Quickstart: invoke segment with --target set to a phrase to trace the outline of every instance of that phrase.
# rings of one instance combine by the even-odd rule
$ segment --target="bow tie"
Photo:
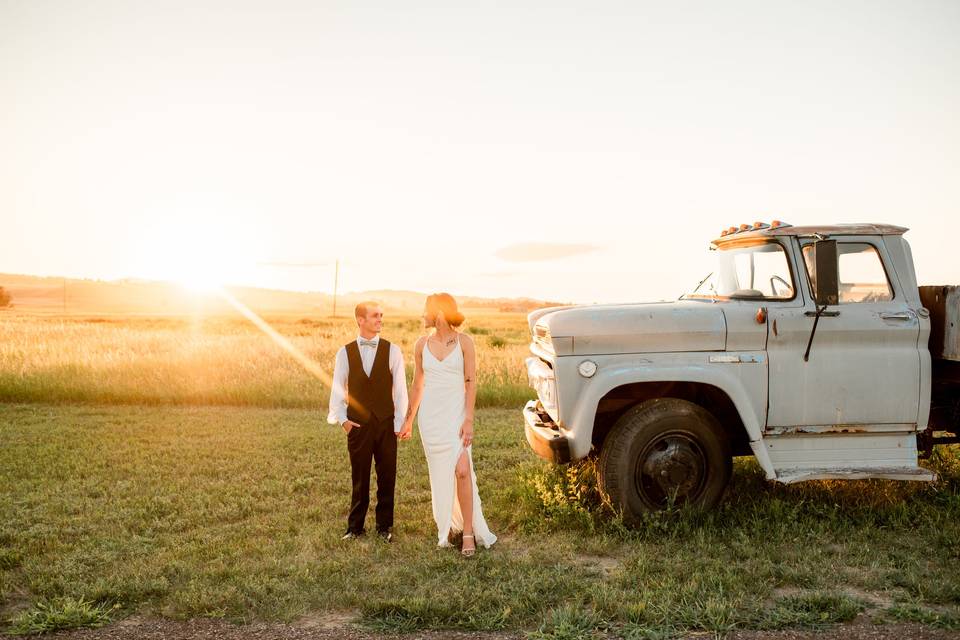
[[[359,346],[363,347],[364,346],[374,347],[374,348],[378,346],[378,341],[362,339],[359,339]]]

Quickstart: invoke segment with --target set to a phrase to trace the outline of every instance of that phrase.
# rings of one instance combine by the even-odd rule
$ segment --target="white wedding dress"
[[[456,494],[455,466],[464,448],[459,432],[465,417],[464,363],[462,350],[458,338],[456,347],[442,360],[438,360],[431,352],[428,345],[424,344],[422,358],[424,377],[424,390],[418,413],[420,434],[428,465],[432,496],[433,513],[438,529],[438,544],[442,547],[451,546],[448,537],[449,532],[460,533],[463,529],[463,518]],[[470,447],[466,447],[470,465],[473,496],[473,526],[476,545],[489,547],[498,539],[489,529],[483,516]]]

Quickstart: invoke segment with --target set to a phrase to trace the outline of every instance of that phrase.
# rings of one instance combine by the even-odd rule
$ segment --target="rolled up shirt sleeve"
[[[329,410],[327,420],[329,424],[335,424],[340,425],[347,420],[347,392],[348,364],[345,348],[341,347],[336,355],[334,370],[329,402]]]
[[[405,369],[402,351],[398,345],[391,344],[390,362],[390,366],[393,382],[393,389],[392,393],[395,413],[394,420],[394,431],[399,433],[404,422],[408,408],[408,394],[407,390]]]

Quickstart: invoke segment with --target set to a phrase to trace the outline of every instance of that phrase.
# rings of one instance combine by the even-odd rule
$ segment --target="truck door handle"
[[[895,313],[881,313],[880,315],[881,319],[888,320],[896,320],[907,321],[912,320],[913,316],[911,314],[904,312],[897,312]]]
[[[839,310],[835,310],[833,311],[824,311],[820,313],[820,317],[837,317],[841,314]],[[815,311],[806,311],[804,315],[807,317],[814,317],[817,315]]]

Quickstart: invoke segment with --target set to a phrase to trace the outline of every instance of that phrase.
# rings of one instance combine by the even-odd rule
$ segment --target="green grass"
[[[952,630],[960,630],[960,611],[955,610],[949,611],[940,611],[914,604],[902,603],[887,609],[884,613],[889,619],[904,622],[914,622],[934,627]]]
[[[605,511],[590,464],[558,469],[536,460],[524,442],[518,410],[478,410],[475,456],[485,514],[501,542],[465,563],[454,550],[436,548],[425,462],[418,439],[400,446],[396,542],[390,546],[372,538],[352,543],[340,542],[349,500],[348,462],[342,434],[325,423],[322,411],[217,407],[84,406],[0,404],[0,618],[10,632],[44,626],[94,624],[137,612],[178,619],[203,616],[239,621],[290,621],[315,612],[343,612],[370,628],[395,631],[430,629],[523,630],[539,638],[587,638],[610,631],[631,638],[658,638],[684,632],[821,626],[841,623],[863,611],[878,618],[954,628],[960,607],[960,454],[957,447],[939,449],[931,464],[943,478],[937,485],[885,482],[820,482],[791,486],[768,484],[753,461],[738,461],[730,491],[720,508],[711,514],[676,510],[650,516],[639,530],[629,531]],[[862,594],[877,594],[893,605],[871,605]]]
[[[16,635],[30,635],[66,629],[89,627],[93,628],[102,626],[110,622],[112,610],[119,607],[119,605],[110,606],[104,603],[97,604],[77,599],[66,597],[47,602],[43,601],[35,603],[32,608],[21,612],[12,618],[9,633]]]
[[[595,612],[568,605],[550,611],[546,619],[537,630],[527,635],[532,640],[586,640],[602,637],[601,632],[606,625],[602,619]]]
[[[762,626],[775,629],[797,627],[818,627],[851,621],[865,609],[865,605],[856,599],[844,594],[815,592],[779,598],[772,609],[766,613],[762,622]]]

